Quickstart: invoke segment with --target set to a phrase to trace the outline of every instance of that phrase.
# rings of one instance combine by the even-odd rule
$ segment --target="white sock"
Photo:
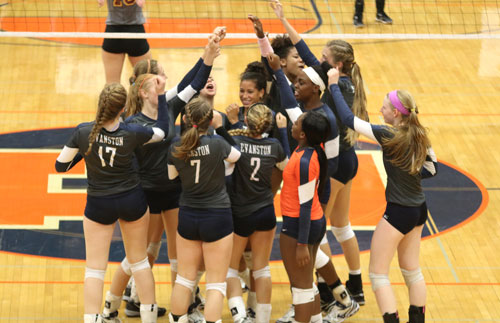
[[[313,323],[322,323],[323,321],[321,312],[317,314],[311,316],[311,318],[310,322]]]
[[[157,322],[158,312],[158,305],[156,304],[141,304],[140,307],[140,315],[142,323],[155,323]]]
[[[345,306],[347,306],[351,305],[351,298],[347,292],[346,287],[342,284],[333,289],[333,294],[335,299]]]
[[[257,302],[256,296],[256,292],[250,291],[249,291],[247,299],[247,308],[251,308],[254,312],[256,312]]]
[[[237,297],[232,297],[228,299],[228,306],[232,316],[234,322],[245,317],[246,317],[246,311],[244,302],[242,297],[240,296],[235,296]]]
[[[270,304],[263,304],[257,303],[256,308],[256,323],[266,323],[270,322],[272,309],[272,305]]]
[[[84,323],[101,323],[102,321],[101,315],[99,314],[84,314]]]

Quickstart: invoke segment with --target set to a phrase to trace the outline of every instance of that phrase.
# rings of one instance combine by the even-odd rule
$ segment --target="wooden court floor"
[[[432,223],[427,224],[433,235],[423,240],[421,250],[421,265],[428,287],[427,322],[500,322],[500,143],[500,40],[352,40],[357,61],[361,68],[368,96],[368,108],[372,122],[380,123],[379,108],[386,93],[396,88],[408,89],[416,98],[422,123],[429,128],[434,149],[440,161],[458,168],[481,185],[482,205],[471,217],[448,230]],[[0,37],[0,136],[14,132],[69,127],[94,118],[98,93],[105,82],[99,47],[36,39]],[[62,259],[8,252],[5,245],[0,245],[0,322],[60,322],[81,321],[83,313],[83,284],[84,262],[80,260]],[[12,146],[0,147],[0,244],[11,229],[19,229],[31,212],[39,212],[42,204],[57,204],[57,200],[34,199],[26,173],[40,163],[52,163],[52,158],[12,148],[16,143]],[[259,59],[258,46],[251,44],[224,46],[221,55],[216,60],[212,74],[217,83],[216,107],[221,110],[231,103],[238,102],[238,78],[246,63]],[[174,86],[202,53],[201,48],[153,48],[153,54],[165,67],[169,85]],[[281,261],[274,261],[271,265],[273,283],[272,318],[276,319],[283,314],[291,300],[287,277]],[[361,257],[367,304],[347,322],[381,322],[368,277],[369,251],[363,251]],[[158,304],[169,308],[171,287],[169,265],[154,266]],[[402,323],[407,317],[408,296],[397,263],[393,261],[390,276],[397,297]],[[337,255],[332,259],[342,279],[346,280],[348,271],[344,258]],[[436,219],[454,205],[443,199],[432,217]],[[432,190],[460,194],[464,191],[446,183]],[[325,40],[306,41],[318,57]],[[108,268],[105,280],[107,290],[117,263],[111,263]],[[122,79],[124,84],[130,72],[130,66],[126,65]],[[124,322],[140,322],[123,316],[123,306],[120,315]],[[229,322],[230,314],[225,306],[223,320]],[[20,152],[19,159],[12,162],[10,154]],[[34,135],[31,139],[35,145],[41,138]],[[357,203],[363,203],[360,196],[352,198]],[[26,225],[27,230],[43,230]],[[11,244],[21,243],[22,236]],[[158,322],[168,322],[165,317]],[[55,158],[57,151],[50,151]],[[59,247],[70,249],[71,245]]]

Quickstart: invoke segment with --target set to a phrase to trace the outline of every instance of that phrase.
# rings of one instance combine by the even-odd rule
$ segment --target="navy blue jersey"
[[[134,156],[133,152],[137,147],[146,143],[153,137],[154,132],[152,128],[135,125],[128,125],[121,122],[115,131],[110,132],[103,128],[97,136],[89,155],[84,155],[89,146],[88,138],[94,124],[94,122],[83,123],[78,126],[66,144],[67,148],[77,148],[80,154],[84,157],[87,169],[88,187],[87,191],[89,195],[100,196],[112,195],[130,190],[139,184],[139,177],[137,172],[132,163]]]
[[[322,96],[321,100],[331,108],[336,118],[339,135],[339,151],[342,152],[349,150],[352,146],[346,139],[348,127],[342,123],[333,99],[329,91],[325,91]],[[354,101],[355,89],[350,78],[346,76],[341,76],[339,79],[338,84],[345,101],[351,110]],[[305,63],[309,66],[320,65],[320,63],[310,50],[302,38],[295,46],[299,54]]]
[[[258,210],[273,203],[273,195],[271,187],[271,177],[274,166],[283,170],[287,160],[287,158],[279,141],[273,138],[264,138],[258,139],[245,136],[234,136],[233,139],[237,143],[237,147],[241,153],[241,157],[236,164],[234,172],[232,176],[232,183],[230,193],[233,215],[237,217],[246,217]]]
[[[322,113],[328,120],[331,127],[331,133],[324,145],[325,152],[328,162],[328,172],[329,176],[333,175],[337,170],[338,165],[339,143],[339,138],[337,128],[336,119],[332,111],[325,103],[321,106],[313,110]],[[282,70],[280,69],[274,72],[275,77],[280,90],[281,100],[283,106],[288,116],[292,122],[295,122],[303,112],[295,98],[294,94],[291,89]]]
[[[168,177],[167,161],[168,151],[171,142],[175,135],[175,127],[173,123],[175,122],[174,110],[175,104],[170,104],[173,100],[169,101],[169,111],[170,116],[169,121],[169,133],[162,141],[153,143],[146,145],[138,146],[135,152],[139,168],[139,173],[142,187],[146,190],[163,191],[172,190],[178,187],[180,191],[180,183],[179,179],[171,181]],[[156,126],[157,121],[148,117],[141,112],[127,119],[126,122],[132,124],[139,124],[143,126],[152,127]]]
[[[182,189],[179,205],[197,208],[228,208],[231,206],[225,183],[225,169],[224,160],[229,159],[228,162],[234,162],[239,158],[234,158],[233,154],[239,156],[239,152],[233,148],[221,137],[217,135],[209,136],[203,134],[200,138],[200,144],[198,148],[194,150],[187,161],[176,158],[171,154],[175,147],[180,145],[180,140],[173,143],[170,148],[168,156],[168,164],[169,178],[174,178],[178,175],[181,179]]]
[[[333,84],[329,87],[343,123],[349,127],[377,142],[382,146],[384,167],[387,174],[387,184],[385,194],[387,202],[390,202],[405,206],[419,206],[426,200],[421,185],[421,179],[427,177],[434,176],[437,172],[437,159],[431,147],[428,148],[426,160],[420,173],[416,174],[411,174],[395,166],[391,163],[383,144],[383,138],[393,138],[395,129],[391,129],[387,126],[379,125],[373,125],[354,116],[344,100],[342,94],[338,85]]]

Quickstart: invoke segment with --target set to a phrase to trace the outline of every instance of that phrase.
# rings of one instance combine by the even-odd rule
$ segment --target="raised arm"
[[[219,53],[214,57],[210,57],[210,53],[207,52],[211,39],[216,38],[218,43],[225,37],[225,27],[216,27],[213,34],[209,38],[209,43],[205,48],[204,52],[202,56],[188,73],[184,77],[179,84],[178,84],[173,88],[167,91],[167,101],[169,101],[175,97],[179,93],[180,93],[194,81],[203,65],[204,64],[211,67],[213,65],[213,61],[219,54]]]
[[[272,69],[277,83],[278,88],[280,92],[281,102],[282,107],[285,109],[286,113],[291,121],[295,122],[302,113],[303,113],[298,104],[296,100],[293,92],[287,81],[286,77],[281,69],[279,57],[275,54],[270,54],[267,58],[268,62]]]
[[[280,136],[280,142],[283,147],[285,153],[288,158],[290,158],[291,154],[288,138],[287,129],[287,121],[286,117],[282,114],[281,113],[277,113],[275,119],[276,117],[276,123],[279,130]]]
[[[339,72],[337,68],[333,68],[328,71],[329,83],[329,89],[333,98],[339,116],[343,124],[356,131],[381,144],[376,138],[374,134],[373,129],[371,124],[353,115],[352,111],[350,109],[345,101],[338,84]]]
[[[194,95],[203,89],[207,82],[210,75],[215,58],[220,55],[220,40],[217,36],[211,35],[205,50],[203,61],[200,67],[195,76],[189,85],[177,95],[185,104],[189,102]],[[179,109],[177,108],[174,112],[175,119],[181,111],[182,107]]]
[[[277,17],[285,28],[291,40],[294,45],[298,43],[301,39],[300,35],[299,34],[288,21],[285,16],[283,10],[283,8],[279,0],[270,0],[270,4]]]

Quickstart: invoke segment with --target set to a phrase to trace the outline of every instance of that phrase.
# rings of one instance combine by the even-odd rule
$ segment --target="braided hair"
[[[265,105],[260,103],[257,103],[249,107],[246,118],[247,118],[247,129],[238,129],[230,130],[228,134],[235,136],[239,136],[241,135],[251,137],[256,137],[270,130],[273,122],[273,118],[271,110]]]
[[[107,84],[101,92],[99,98],[98,107],[96,115],[95,122],[89,135],[89,147],[85,154],[86,155],[90,154],[94,141],[105,123],[115,119],[122,110],[125,105],[127,93],[124,87],[118,83],[110,83],[112,84]]]

